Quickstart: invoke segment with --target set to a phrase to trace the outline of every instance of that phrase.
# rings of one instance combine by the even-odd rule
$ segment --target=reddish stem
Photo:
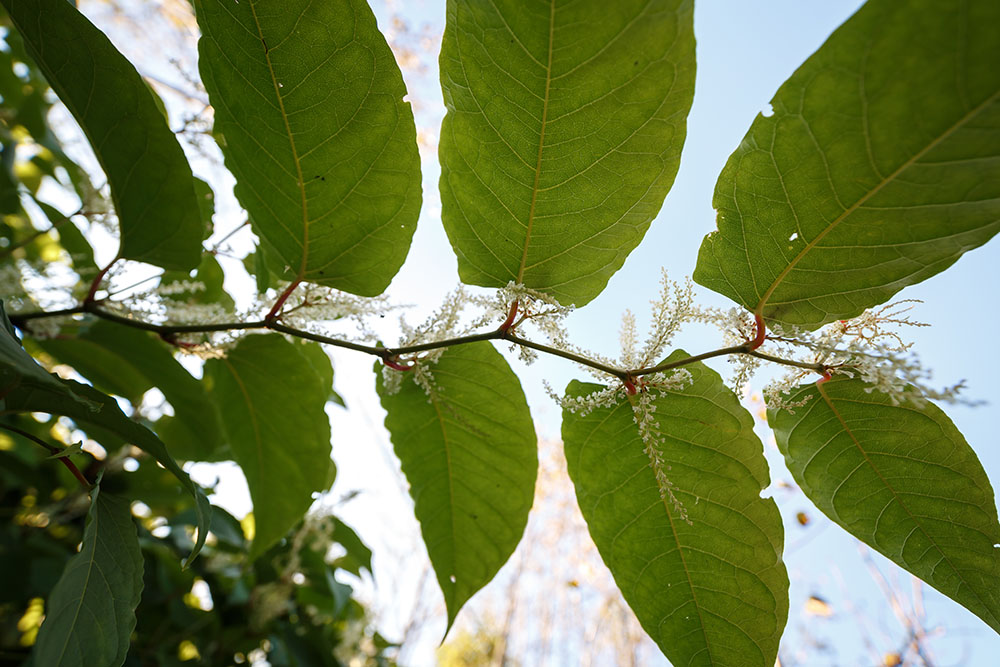
[[[401,364],[396,361],[391,357],[383,357],[383,363],[388,367],[398,371],[409,371],[413,369],[413,365],[405,365]]]
[[[40,438],[28,432],[18,428],[4,424],[0,424],[0,429],[15,433],[41,446],[53,455],[60,453],[62,449],[49,444]],[[89,481],[71,460],[67,457],[58,457],[57,459],[66,467],[81,484],[85,489],[89,489],[93,486]]]
[[[755,338],[750,343],[750,350],[756,350],[764,343],[766,335],[766,328],[761,315],[756,313],[754,314],[755,328]]]
[[[631,378],[624,379],[624,385],[627,395],[636,395],[638,392],[637,388]]]
[[[507,316],[503,323],[499,326],[499,331],[507,333],[506,332],[513,328],[514,321],[517,314],[519,304],[519,300],[514,300],[511,305]]]
[[[72,461],[65,457],[57,458],[74,476],[86,489],[90,489],[92,485]]]
[[[284,290],[268,313],[265,317],[265,321],[271,321],[277,318],[278,314],[286,301],[294,290],[300,283],[300,280],[295,280]]]
[[[166,333],[160,332],[159,336],[163,341],[175,347],[183,349],[192,349],[198,347],[198,344],[181,341],[176,340],[176,335],[171,333]]]
[[[109,264],[98,272],[91,284],[87,295],[84,300],[84,305],[90,304],[95,301],[96,293],[99,288],[102,281],[107,273],[117,261],[119,257],[115,257]]]
[[[823,374],[823,376],[815,383],[818,388],[823,384],[832,379],[831,373],[828,368]]]

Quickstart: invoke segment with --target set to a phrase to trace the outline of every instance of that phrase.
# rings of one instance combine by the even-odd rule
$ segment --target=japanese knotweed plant
[[[464,283],[426,323],[402,326],[401,341],[382,345],[372,324],[394,307],[381,296],[406,257],[421,206],[420,167],[414,120],[399,69],[369,7],[360,0],[196,0],[201,80],[214,113],[212,131],[258,244],[243,261],[259,292],[236,307],[216,258],[231,251],[224,238],[211,245],[212,190],[192,172],[154,94],[105,36],[65,0],[1,0],[29,71],[3,79],[3,282],[7,311],[0,339],[0,427],[18,435],[18,414],[58,414],[109,451],[133,444],[167,467],[198,500],[198,551],[208,532],[208,503],[175,461],[236,460],[248,480],[257,528],[247,557],[256,560],[303,518],[315,493],[330,487],[332,368],[321,344],[374,355],[378,391],[452,625],[462,605],[494,576],[516,547],[527,521],[537,470],[536,437],[520,382],[496,346],[568,359],[595,377],[550,392],[563,409],[563,438],[570,477],[595,544],[644,629],[674,664],[773,665],[789,610],[782,523],[774,500],[760,497],[770,478],[753,420],[736,395],[762,363],[784,365],[790,374],[767,388],[768,419],[786,463],[804,492],[831,520],[1000,630],[1000,532],[993,490],[974,452],[934,400],[953,400],[958,387],[935,391],[896,326],[910,324],[907,301],[888,303],[899,290],[939,273],[1000,230],[1000,6],[996,1],[869,0],[776,91],[770,116],[758,115],[719,176],[714,199],[718,227],[702,243],[693,281],[733,300],[728,311],[699,306],[690,283],[664,281],[644,342],[626,312],[618,358],[580,349],[565,325],[567,313],[597,298],[652,223],[677,173],[696,78],[692,0],[501,2],[449,1],[439,64],[447,114],[440,135],[442,219]],[[93,509],[83,543],[50,598],[84,602],[91,614],[50,614],[38,634],[36,664],[122,665],[128,651],[141,571],[127,508],[57,445],[40,440],[91,494]],[[107,181],[100,187],[67,156],[44,120],[51,96],[31,97],[42,113],[25,112],[25,81],[44,93],[47,84],[83,130]],[[29,136],[39,148],[34,159],[80,201],[68,215],[46,201],[38,187],[7,168],[16,144]],[[686,322],[717,324],[725,346],[691,355],[670,345]],[[93,231],[111,225],[120,244],[110,263],[94,262]],[[157,284],[130,285],[129,261],[165,268]],[[715,356],[735,361],[730,384],[702,362]],[[113,570],[124,561],[130,566],[97,587],[84,572]],[[142,398],[155,387],[172,409],[149,411]],[[51,375],[40,364],[70,366],[85,384]],[[178,362],[182,353],[205,359],[199,378]],[[109,393],[133,404],[131,419]]]

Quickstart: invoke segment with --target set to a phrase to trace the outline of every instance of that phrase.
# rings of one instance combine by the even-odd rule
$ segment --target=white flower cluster
[[[619,386],[606,388],[581,396],[568,396],[559,394],[547,381],[543,380],[543,385],[549,397],[565,410],[582,417],[587,415],[595,409],[600,408],[610,408],[619,404],[626,394],[623,387]]]
[[[929,399],[957,402],[962,383],[941,389],[930,386],[931,373],[922,367],[919,358],[909,352],[912,344],[906,343],[894,328],[902,326],[929,326],[904,315],[919,301],[904,300],[866,311],[857,318],[835,322],[813,332],[772,323],[767,352],[804,362],[826,366],[831,374],[860,378],[870,385],[865,391],[879,391],[887,395],[894,405],[905,402],[921,407]],[[763,391],[769,406],[794,409],[803,405],[805,401],[789,402],[788,395],[801,380],[814,372],[808,370],[796,369],[766,387]]]
[[[624,313],[621,334],[622,351],[620,359],[622,364],[628,369],[637,369],[652,366],[661,358],[670,342],[685,323],[697,317],[698,312],[694,305],[693,286],[689,278],[681,284],[670,281],[666,271],[661,270],[659,298],[650,302],[653,310],[648,334],[641,350],[637,349],[637,335],[634,315],[629,310]]]
[[[678,514],[679,518],[691,525],[686,509],[675,495],[676,488],[667,475],[670,467],[664,460],[662,450],[664,440],[659,427],[659,423],[655,416],[656,409],[653,394],[649,392],[641,392],[632,402],[633,418],[644,446],[644,450],[649,460],[649,465],[653,470],[660,496],[664,502],[669,501]]]
[[[419,325],[414,326],[409,324],[404,317],[400,318],[402,337],[397,347],[406,347],[420,344],[437,342],[465,334],[475,327],[479,320],[472,323],[463,322],[463,312],[467,304],[473,302],[464,287],[460,286],[448,295],[439,309]],[[405,359],[393,360],[400,365],[409,366],[413,379],[426,393],[429,401],[437,392],[431,367],[444,352],[446,348],[439,348],[411,355]],[[383,387],[388,394],[394,394],[400,390],[404,372],[393,368],[387,364],[382,367]]]
[[[34,319],[27,322],[26,328],[34,339],[53,339],[58,337],[62,332],[63,328],[69,326],[74,320],[73,316],[63,316],[61,317],[49,317]]]
[[[13,262],[9,264],[0,265],[0,295],[3,295],[6,307],[8,311],[15,312],[21,309],[25,300],[24,297],[27,296],[22,283],[21,272]]]
[[[630,398],[625,386],[621,385],[601,389],[582,396],[561,396],[545,381],[545,388],[550,397],[566,411],[584,417],[596,409],[615,407],[628,397],[633,411],[633,419],[655,477],[661,500],[669,501],[677,512],[680,519],[690,524],[686,509],[676,496],[674,485],[667,475],[670,468],[663,458],[662,448],[664,444],[659,422],[655,415],[656,409],[655,398],[664,393],[682,390],[693,382],[691,374],[687,369],[680,369],[669,373],[658,373],[638,378],[638,392]]]
[[[511,306],[516,302],[517,310],[511,328],[520,334],[529,328],[539,333],[554,346],[564,349],[569,349],[568,336],[564,323],[567,316],[574,311],[574,307],[562,305],[552,296],[510,281],[507,285],[489,296],[471,296],[472,303],[483,309],[483,313],[474,323],[474,327],[486,326],[499,320],[504,321],[510,313]],[[515,346],[523,363],[530,364],[537,360],[537,351],[523,346]]]
[[[206,291],[206,285],[202,281],[183,280],[179,280],[165,285],[161,284],[154,291],[161,296],[174,296],[187,293],[194,293]]]
[[[370,320],[373,316],[384,317],[386,313],[398,309],[385,296],[371,297],[362,297],[330,288],[307,283],[300,283],[285,302],[280,315],[281,322],[291,327],[322,334],[330,334],[329,323],[347,323],[354,326],[356,332],[349,338],[359,341],[371,342],[378,338],[378,334],[371,328]],[[282,291],[287,287],[287,283],[279,286]]]
[[[712,308],[694,308],[689,321],[708,324],[717,328],[723,335],[723,346],[738,346],[756,338],[756,325],[752,315],[741,308],[733,307],[728,309]],[[753,375],[762,364],[760,359],[748,355],[736,354],[727,357],[727,362],[734,367],[728,382],[736,394],[741,394]]]
[[[590,359],[608,367],[626,370],[638,370],[651,367],[661,359],[667,347],[684,323],[699,318],[700,312],[693,304],[693,285],[688,278],[681,285],[668,279],[667,273],[663,270],[660,281],[661,287],[659,297],[651,302],[652,312],[648,334],[640,349],[635,317],[629,310],[625,311],[620,332],[621,352],[616,360],[570,343],[561,322],[569,311],[560,315],[554,333],[546,336],[552,346]],[[608,381],[608,374],[589,366],[581,366],[584,370],[601,381]]]

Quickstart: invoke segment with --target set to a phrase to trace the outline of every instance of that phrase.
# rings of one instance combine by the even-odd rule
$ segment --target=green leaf
[[[96,485],[91,494],[91,503],[80,551],[71,558],[47,602],[45,619],[40,628],[33,654],[34,664],[56,667],[118,667],[123,664],[130,645],[130,636],[136,624],[135,609],[139,603],[143,586],[143,560],[128,500],[102,493]]]
[[[141,354],[157,347],[155,342],[148,338],[146,332],[106,322],[97,322],[74,337],[37,339],[34,343],[58,362],[71,366],[100,391],[121,396],[137,406],[145,393],[155,385],[155,377],[149,377],[136,366],[146,363],[146,357]],[[117,334],[121,334],[120,340],[116,340]]]
[[[203,38],[199,41],[200,71],[215,111],[215,133],[237,184],[234,192],[249,213],[255,234],[270,243],[282,263],[290,267],[292,279],[304,280],[367,296],[380,295],[400,267],[408,251],[420,208],[421,190],[415,126],[401,74],[367,4],[361,0],[316,3],[309,0],[290,0],[277,4],[251,0],[228,4],[194,1]]]
[[[72,366],[99,389],[122,396],[137,406],[146,391],[155,387],[161,391],[174,410],[174,416],[162,418],[153,426],[173,456],[186,460],[212,460],[224,442],[214,407],[210,402],[203,384],[189,373],[173,356],[168,346],[151,333],[101,320],[94,323],[74,338],[49,339],[36,341],[39,346],[58,360]]]
[[[215,197],[214,192],[209,184],[205,181],[199,178],[195,177],[193,183],[203,227],[202,238],[206,239],[212,235],[214,227],[213,220],[215,209]]]
[[[185,562],[186,567],[200,552],[207,534],[212,508],[202,491],[176,463],[161,440],[149,429],[130,419],[123,413],[114,399],[86,385],[63,380],[68,393],[60,393],[22,385],[5,397],[6,409],[13,412],[41,412],[65,416],[73,420],[84,430],[93,425],[147,452],[176,477],[195,499],[198,518],[198,536],[193,550]],[[86,402],[72,400],[74,395]]]
[[[95,262],[92,248],[89,242],[74,224],[56,208],[42,201],[35,199],[35,203],[43,212],[53,227],[58,229],[60,243],[70,256],[74,269],[90,278],[99,270]]]
[[[255,277],[256,285],[258,293],[263,295],[272,284],[272,276],[266,256],[266,251],[263,245],[259,245],[251,253],[244,258],[244,265],[249,274]]]
[[[502,356],[487,341],[447,349],[436,363],[425,370],[432,376],[432,392],[428,395],[407,373],[398,392],[389,395],[378,363],[376,367],[377,389],[387,414],[385,424],[407,480],[424,541],[446,603],[449,629],[464,603],[491,580],[516,547],[524,531],[533,498],[537,467],[537,438],[520,383]]]
[[[1000,548],[1000,529],[992,487],[977,457],[950,419],[936,406],[893,405],[889,397],[858,379],[837,379],[796,389],[788,401],[809,401],[792,414],[786,410],[769,410],[768,418],[791,473],[804,492],[817,507],[847,531],[979,616],[1000,633]]]
[[[1000,230],[1000,69],[995,63],[1000,42],[1000,2],[984,0],[957,3],[928,0],[870,0],[782,85],[772,100],[773,116],[758,116],[719,178],[713,204],[718,210],[718,230],[704,239],[693,279],[765,317],[810,328],[857,315],[900,291],[941,271]]]
[[[202,225],[191,170],[177,140],[167,126],[142,78],[106,37],[66,0],[2,0],[30,53],[52,87],[84,131],[108,179],[121,230],[121,257],[181,270],[195,268],[201,255]]]
[[[315,364],[316,356],[306,350],[317,343],[291,343],[278,334],[248,335],[223,359],[209,360],[205,366],[205,376],[236,460],[244,472],[254,507],[256,534],[249,555],[254,559],[287,533],[312,505],[312,493],[325,490],[331,450],[329,421],[324,409],[333,372]]]
[[[0,411],[13,412],[41,412],[69,417],[85,430],[89,424],[104,429],[147,452],[179,479],[195,499],[198,516],[198,537],[194,548],[186,563],[190,563],[201,549],[208,531],[211,507],[203,492],[194,484],[173,459],[162,442],[148,429],[125,416],[114,399],[88,386],[73,381],[63,380],[45,372],[21,347],[0,301],[0,399]]]
[[[3,326],[0,330],[0,410],[7,409],[4,399],[12,394],[19,387],[32,387],[71,400],[80,402],[82,406],[96,408],[71,390],[68,385],[54,375],[47,372],[24,350],[6,313],[2,299],[0,302],[0,322]]]
[[[658,393],[652,399],[655,432],[663,439],[652,445],[662,457],[663,471],[672,488],[661,490],[646,443],[640,435],[631,403],[595,409],[584,417],[564,411],[562,432],[569,474],[575,486],[578,502],[598,550],[639,621],[671,662],[680,665],[774,665],[788,610],[788,578],[782,561],[783,527],[775,502],[759,495],[770,482],[762,445],[754,433],[752,418],[716,373],[700,363],[687,366],[694,383],[682,390]],[[571,381],[566,394],[581,397],[605,387]],[[688,356],[682,351],[675,351],[670,361]]]
[[[470,284],[501,288],[511,280],[551,294],[566,304],[584,305],[598,295],[641,239],[659,209],[677,171],[694,90],[695,54],[691,0],[633,0],[611,3],[552,2],[530,6],[510,0],[491,3],[450,0],[441,56],[441,76],[447,110],[440,138],[442,219],[458,258],[461,280]]]
[[[17,214],[21,209],[19,186],[19,182],[14,173],[13,168],[16,149],[16,142],[11,141],[0,144],[0,214]]]
[[[346,555],[338,559],[334,564],[339,567],[348,571],[359,577],[363,568],[373,575],[372,566],[372,552],[352,528],[339,519],[335,519],[336,523],[331,535],[332,539],[346,550]]]

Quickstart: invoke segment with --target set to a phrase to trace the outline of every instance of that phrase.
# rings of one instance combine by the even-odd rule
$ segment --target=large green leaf
[[[89,386],[56,377],[45,372],[21,347],[0,301],[0,412],[41,412],[69,417],[83,429],[94,426],[138,447],[153,456],[157,461],[178,478],[195,499],[198,518],[198,538],[188,562],[192,560],[202,548],[208,531],[211,507],[205,495],[176,463],[163,443],[148,429],[127,417],[113,398]]]
[[[334,2],[245,0],[239,3],[194,0],[202,36],[199,47],[201,73],[216,113],[215,131],[229,168],[237,178],[236,194],[249,213],[255,233],[270,243],[282,262],[290,268],[289,276],[372,297],[385,289],[405,258],[418,216],[421,198],[419,163],[414,122],[401,74],[367,4],[362,0]]]
[[[105,321],[99,321],[84,329],[78,337],[42,340],[37,343],[56,359],[72,366],[99,389],[125,397],[134,404],[138,404],[144,393],[154,387],[160,390],[173,409],[174,416],[166,416],[157,421],[154,428],[173,456],[187,460],[211,460],[223,442],[216,414],[202,383],[196,379],[175,359],[166,345],[151,333]]]
[[[429,395],[407,374],[398,393],[388,394],[377,364],[378,391],[387,414],[385,423],[407,479],[426,548],[445,599],[449,628],[465,602],[493,578],[515,549],[523,533],[532,502],[537,471],[537,442],[531,417],[519,381],[501,355],[487,341],[448,349],[430,369],[434,382]]]
[[[72,393],[68,385],[55,376],[47,372],[24,350],[6,313],[3,301],[0,299],[0,410],[5,409],[4,398],[11,395],[18,387],[35,387],[42,391],[61,396],[68,400],[79,401],[83,406],[93,407],[80,397]]]
[[[163,355],[176,364],[169,352],[162,348],[146,332],[105,321],[98,321],[88,326],[81,327],[77,336],[67,333],[57,338],[39,339],[33,342],[58,362],[71,366],[97,389],[104,392],[122,396],[135,405],[139,403],[144,393],[156,385],[156,374],[144,372],[140,367],[148,363],[154,368],[162,367]]]
[[[625,401],[612,408],[597,408],[585,416],[563,412],[563,437],[569,474],[575,486],[578,502],[596,545],[622,593],[645,630],[674,664],[695,665],[773,666],[788,612],[788,579],[782,560],[783,526],[774,500],[759,497],[770,481],[761,443],[754,433],[752,417],[714,371],[701,364],[688,365],[694,385],[654,396],[652,432],[661,438],[660,443],[643,442],[631,403]],[[571,381],[566,394],[580,397],[605,387]],[[657,451],[662,458],[660,467],[673,488],[661,488],[652,462]],[[669,359],[687,356],[678,350]]]
[[[52,87],[84,131],[108,179],[121,231],[120,256],[169,268],[194,269],[200,259],[203,228],[191,171],[181,148],[135,68],[114,48],[110,41],[66,0],[2,0],[27,48]]]
[[[719,178],[713,203],[718,210],[718,230],[704,239],[694,279],[768,318],[812,328],[839,319],[846,319],[887,300],[901,289],[940,272],[1000,231],[1000,68],[996,65],[1000,33],[1000,4],[994,0],[943,2],[936,0],[870,0],[782,85],[772,100],[773,116],[758,116]]]
[[[34,664],[56,667],[118,667],[123,664],[130,645],[130,636],[136,623],[135,610],[139,603],[143,585],[143,562],[129,501],[102,493],[96,485],[91,494],[91,503],[80,551],[71,558],[47,602],[45,619],[40,628],[33,655]]]
[[[526,3],[508,0],[489,3],[450,0],[441,56],[442,82],[447,109],[440,140],[442,219],[459,261],[460,277],[467,283],[497,288],[513,281],[550,293],[562,302],[582,305],[595,298],[642,238],[674,180],[686,131],[686,116],[693,100],[695,65],[692,0],[630,0],[611,3],[551,1]]]
[[[312,503],[312,493],[325,490],[331,450],[329,421],[324,409],[333,379],[329,359],[307,352],[307,347],[319,347],[316,343],[291,343],[278,334],[248,335],[223,359],[207,361],[205,376],[235,458],[245,475],[253,503],[256,533],[250,552],[253,559],[279,539],[302,517]]]
[[[818,508],[847,531],[975,613],[1000,633],[1000,548],[1000,530],[993,490],[977,456],[947,416],[932,403],[920,408],[907,404],[893,405],[890,399],[858,379],[833,379],[817,388],[815,384],[798,388],[788,400],[796,402],[809,400],[793,414],[785,410],[769,410],[768,418],[790,471],[803,491]]]

